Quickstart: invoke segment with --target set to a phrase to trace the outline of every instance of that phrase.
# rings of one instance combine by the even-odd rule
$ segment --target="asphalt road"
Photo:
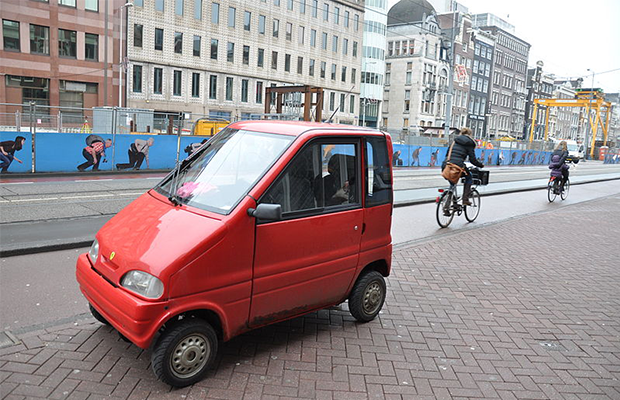
[[[0,260],[0,325],[2,330],[21,333],[78,319],[87,315],[88,310],[86,302],[79,291],[74,275],[75,261],[78,254],[85,252],[87,248],[76,249],[4,258]],[[431,203],[403,207],[395,209],[393,220],[393,241],[396,248],[417,241],[422,241],[442,235],[449,235],[466,230],[484,230],[499,222],[538,213],[548,213],[580,203],[610,196],[620,194],[620,180],[579,185],[572,188],[567,200],[548,203],[545,190],[539,190],[485,197],[481,201],[481,212],[479,218],[473,223],[468,224],[463,217],[456,217],[451,226],[445,229],[439,229],[435,221],[435,204]],[[579,214],[568,214],[577,219],[581,218]],[[504,239],[499,237],[494,239],[500,242]]]

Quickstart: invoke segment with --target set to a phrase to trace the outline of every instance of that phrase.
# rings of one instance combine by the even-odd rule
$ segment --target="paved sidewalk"
[[[0,397],[8,399],[34,398],[71,399],[117,398],[122,399],[278,399],[283,398],[350,399],[620,399],[620,196],[614,196],[499,223],[396,247],[386,306],[378,319],[367,324],[355,324],[345,304],[246,334],[223,345],[218,365],[205,380],[189,388],[174,390],[155,380],[149,365],[150,354],[120,340],[116,333],[89,318],[73,324],[18,335],[22,343],[0,349]],[[468,248],[471,255],[460,256]]]

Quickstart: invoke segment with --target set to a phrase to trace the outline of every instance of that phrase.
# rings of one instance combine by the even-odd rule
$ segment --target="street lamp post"
[[[118,101],[118,106],[122,108],[123,77],[124,70],[123,53],[123,40],[124,35],[123,26],[124,15],[123,13],[124,9],[129,7],[133,7],[133,3],[129,2],[120,7],[119,11],[120,23],[120,32],[119,55],[119,78]]]

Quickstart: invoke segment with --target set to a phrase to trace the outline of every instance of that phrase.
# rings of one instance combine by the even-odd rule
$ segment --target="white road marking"
[[[86,179],[84,180],[74,180],[74,182],[96,182],[107,181],[111,181],[115,179]]]
[[[50,198],[43,198],[25,199],[21,199],[11,200],[11,202],[24,202],[39,201],[43,201],[58,200],[58,198],[54,197]]]
[[[91,198],[109,197],[113,197],[116,195],[114,194],[102,194],[98,195],[93,195],[73,196],[64,196],[60,198],[62,199],[72,199]]]
[[[5,183],[1,183],[1,185],[16,185],[31,184],[36,183],[32,181],[28,181],[26,182],[19,182]]]

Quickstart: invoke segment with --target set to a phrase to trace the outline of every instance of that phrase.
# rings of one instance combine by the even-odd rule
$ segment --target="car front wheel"
[[[174,387],[183,387],[196,383],[202,379],[215,358],[218,347],[218,341],[214,329],[205,321],[198,319],[186,319],[176,324],[163,332],[153,350],[151,357],[152,370],[158,378]]]

